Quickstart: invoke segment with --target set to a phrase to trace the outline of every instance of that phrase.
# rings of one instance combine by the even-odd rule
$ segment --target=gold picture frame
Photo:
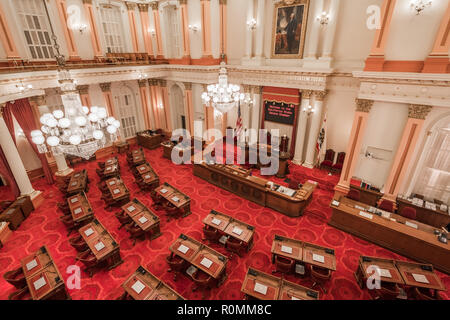
[[[276,4],[274,10],[271,57],[273,59],[302,59],[303,55],[308,18],[309,4],[310,0],[285,0]]]

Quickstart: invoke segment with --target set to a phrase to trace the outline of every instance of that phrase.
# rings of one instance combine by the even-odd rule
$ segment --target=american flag
[[[239,142],[242,131],[243,126],[241,125],[243,124],[241,112],[240,102],[239,101],[238,108],[238,117],[236,123],[236,125],[235,134]]]

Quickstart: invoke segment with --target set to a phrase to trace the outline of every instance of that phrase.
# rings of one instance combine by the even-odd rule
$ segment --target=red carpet
[[[316,189],[313,199],[302,218],[289,218],[275,211],[260,206],[236,196],[193,176],[191,165],[176,166],[166,159],[162,159],[162,148],[152,151],[146,150],[147,159],[159,175],[161,182],[167,182],[174,185],[192,198],[191,208],[193,213],[186,218],[168,223],[163,217],[161,224],[162,236],[152,241],[138,241],[134,248],[126,230],[118,230],[119,224],[114,215],[115,210],[110,212],[104,210],[104,203],[100,199],[101,194],[96,185],[99,179],[95,172],[96,162],[80,165],[75,169],[87,168],[91,182],[88,195],[96,216],[120,244],[121,255],[125,262],[111,271],[99,271],[91,279],[82,271],[81,290],[69,290],[72,299],[114,299],[122,293],[121,283],[141,264],[170,285],[187,299],[201,299],[201,292],[192,292],[193,282],[182,276],[174,283],[172,274],[167,272],[167,265],[165,259],[169,252],[168,247],[181,232],[200,240],[202,236],[202,220],[212,208],[256,226],[255,247],[242,258],[234,257],[227,266],[228,279],[222,286],[207,293],[206,299],[234,300],[244,298],[240,291],[243,278],[249,266],[270,273],[274,267],[271,263],[270,250],[274,234],[278,234],[320,244],[336,249],[337,269],[328,285],[328,294],[321,293],[321,299],[369,299],[369,294],[365,291],[361,291],[355,281],[353,274],[357,267],[360,254],[407,260],[401,256],[330,227],[326,223],[332,214],[329,205],[333,193],[329,190],[329,186],[336,181],[336,177],[330,177],[320,171],[294,167],[292,174],[307,174],[319,182],[320,188]],[[56,210],[56,203],[63,200],[57,186],[50,186],[42,179],[33,184],[35,189],[44,191],[46,202],[24,222],[0,251],[0,271],[4,272],[18,266],[21,258],[34,251],[43,245],[47,245],[64,278],[68,279],[65,270],[70,265],[75,264],[76,251],[69,245],[66,228],[59,220],[61,213]],[[132,194],[149,206],[151,202],[149,195],[137,194],[139,190],[128,167],[124,155],[120,156],[122,171],[122,177]],[[0,299],[5,299],[15,289],[1,278],[0,283]],[[290,275],[289,280],[308,286],[312,284],[310,280],[302,280]],[[450,276],[439,273],[444,284],[450,289]],[[217,245],[214,249],[226,254],[223,248]],[[441,295],[449,300],[450,290]]]

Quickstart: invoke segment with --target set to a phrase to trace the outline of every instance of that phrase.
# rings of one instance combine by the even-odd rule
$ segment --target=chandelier
[[[416,15],[420,15],[425,9],[427,7],[431,6],[432,4],[432,0],[415,0],[410,3],[411,7],[416,11]]]
[[[42,126],[39,130],[35,130],[31,132],[32,140],[37,146],[39,153],[45,153],[50,151],[55,155],[71,155],[83,158],[88,160],[93,156],[96,151],[104,147],[108,142],[113,142],[117,139],[120,126],[120,122],[113,117],[109,117],[106,108],[94,106],[90,108],[82,105],[80,97],[76,87],[75,82],[71,76],[70,71],[65,68],[65,60],[64,56],[60,54],[59,49],[48,14],[48,12],[45,0],[43,0],[48,20],[50,24],[54,46],[56,53],[55,57],[58,65],[58,73],[59,81],[62,93],[61,98],[65,110],[56,110],[51,113],[46,113],[39,118]]]
[[[217,84],[207,85],[207,92],[202,92],[202,99],[205,105],[211,104],[213,108],[223,114],[227,113],[230,110],[246,97],[244,94],[240,92],[240,85],[228,84],[228,78],[226,69],[225,62],[222,61],[220,65],[219,79]]]

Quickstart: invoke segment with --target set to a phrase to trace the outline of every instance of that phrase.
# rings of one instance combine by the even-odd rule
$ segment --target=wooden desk
[[[275,235],[273,241],[271,250],[272,256],[272,263],[276,262],[275,261],[275,255],[277,255],[300,262],[304,261],[303,260],[303,242],[299,240],[287,238],[279,235]],[[293,253],[288,253],[282,250],[283,247],[291,248]]]
[[[360,214],[361,210],[354,207],[354,205],[364,206],[364,204],[350,200],[344,197],[339,197],[340,205],[338,206],[331,204],[333,211],[329,224],[334,227],[355,235],[370,242],[374,243],[405,256],[421,262],[427,262],[432,264],[438,269],[450,274],[450,244],[441,243],[433,232],[434,228],[420,223],[421,222],[413,222],[418,226],[418,230],[402,223],[396,222],[401,220],[399,216],[393,215],[388,218],[364,212],[365,217]],[[396,221],[392,221],[390,217],[394,217]]]
[[[113,157],[106,159],[105,163],[105,167],[107,166],[114,165],[119,163],[118,160],[118,158],[116,157]]]
[[[262,159],[260,156],[261,153],[265,155],[269,158],[272,156],[272,146],[265,144],[258,144],[252,145],[247,144],[245,149],[246,151],[246,163],[250,162],[250,159],[255,159],[257,163],[255,164],[258,170],[269,165],[262,164]],[[287,162],[290,158],[290,154],[285,152],[278,152],[279,169],[275,175],[279,178],[285,178],[288,170]]]
[[[160,144],[163,148],[163,157],[168,159],[171,160],[172,158],[172,154],[173,150],[179,151],[178,152],[178,156],[179,154],[180,159],[183,159],[183,156],[187,151],[190,155],[189,160],[192,155],[194,155],[195,151],[195,150],[194,146],[189,143],[184,145],[180,144],[175,145],[175,144],[169,141],[167,141]]]
[[[79,229],[79,232],[98,261],[106,261],[107,268],[110,270],[124,262],[123,261],[120,256],[120,249],[119,245],[115,240],[96,218],[94,221],[90,223]]]
[[[142,266],[139,266],[137,270],[122,284],[122,286],[126,293],[130,296],[135,300],[184,300],[184,298],[169,286],[161,280],[155,276]]]
[[[69,197],[67,200],[72,216],[73,221],[81,226],[91,221],[94,217],[94,213],[87,197],[85,193],[83,192],[79,194]]]
[[[238,166],[234,165],[222,165],[218,164],[210,165],[204,163],[200,164],[194,164],[193,169],[194,175],[203,179],[215,185],[240,196],[248,200],[273,209],[292,217],[296,217],[300,216],[305,208],[311,200],[313,192],[317,185],[311,182],[306,182],[300,190],[293,190],[293,195],[289,196],[279,191],[281,189],[287,190],[286,186],[282,188],[277,187],[274,191],[270,186],[269,181],[262,178],[249,175],[249,171]]]
[[[366,189],[359,186],[354,185],[350,185],[350,189],[352,189],[357,190],[360,194],[360,202],[367,204],[376,208],[378,200],[383,196],[383,193],[372,190]]]
[[[29,196],[24,196],[17,198],[11,205],[11,207],[20,207],[23,215],[25,219],[29,216],[34,209],[34,207],[31,200]]]
[[[143,204],[137,199],[133,199],[132,201],[122,207],[123,211],[124,210],[137,226],[138,226],[145,232],[152,232],[151,239],[155,239],[161,235],[160,228],[160,218],[150,209]]]
[[[429,225],[435,227],[439,228],[447,226],[450,222],[450,216],[447,212],[441,211],[438,207],[436,211],[423,207],[418,206],[413,204],[409,200],[397,198],[398,213],[406,207],[413,207],[416,211],[416,220]]]
[[[434,271],[433,266],[429,264],[419,264],[410,262],[402,261],[394,261],[397,267],[405,284],[412,287],[426,288],[434,290],[443,291],[447,290],[445,286],[442,283],[440,279]],[[420,282],[422,277],[424,282]],[[416,279],[415,277],[421,277]]]
[[[148,131],[143,131],[145,132],[141,132],[137,133],[137,141],[138,145],[150,149],[155,149],[159,147],[164,138],[163,135],[154,133],[153,134]]]
[[[165,183],[156,188],[155,192],[165,199],[169,203],[170,203],[177,208],[183,213],[183,218],[191,214],[190,205],[190,197],[189,197],[177,189],[166,182]]]
[[[20,207],[13,207],[11,206],[0,214],[0,221],[10,222],[9,223],[9,228],[12,230],[16,230],[21,224],[25,219],[25,218]]]
[[[42,246],[37,252],[22,259],[21,263],[28,287],[33,300],[51,300],[70,299],[70,297],[67,293],[63,279],[46,246]]]
[[[104,167],[103,173],[106,178],[116,177],[120,176],[120,172],[119,165],[118,163],[114,164],[110,164],[112,165],[106,164],[105,165],[105,169]]]
[[[69,182],[67,189],[67,193],[70,195],[80,193],[86,191],[88,176],[86,169],[81,171],[77,171],[73,173]]]
[[[127,188],[121,179],[115,177],[105,181],[113,199],[117,202],[122,201],[126,199],[129,201],[129,196],[130,194]]]
[[[396,266],[395,260],[374,257],[360,256],[359,260],[358,267],[354,274],[357,282],[362,290],[365,286],[366,282],[369,277],[372,276],[375,271],[370,268],[377,267],[381,270],[380,279],[382,282],[391,283],[402,285],[405,283],[401,275]]]

